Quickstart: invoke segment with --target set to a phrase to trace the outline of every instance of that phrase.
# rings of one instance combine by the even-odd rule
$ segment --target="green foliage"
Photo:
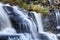
[[[48,9],[41,6],[39,5],[41,4],[35,4],[31,3],[30,5],[25,2],[23,2],[19,0],[2,0],[3,3],[7,3],[6,2],[14,5],[14,3],[27,10],[30,10],[38,12],[45,16],[46,15],[50,12],[49,11]],[[42,0],[43,4],[45,1],[46,0]]]
[[[7,1],[5,0],[1,0],[1,2],[5,3]]]
[[[32,10],[40,13],[45,16],[46,15],[50,14],[49,13],[49,9],[43,7],[38,4],[39,5],[34,5],[32,4],[31,6]]]
[[[22,2],[21,4],[20,2],[20,6],[27,10],[28,10],[29,5],[25,4],[27,3]]]
[[[4,3],[13,3],[17,0],[0,0]]]
[[[46,0],[39,0],[43,3],[46,3]]]
[[[45,8],[41,6],[38,4],[35,5],[32,3],[29,5],[23,2],[19,4],[21,5],[20,6],[27,10],[30,10],[35,11],[40,13],[44,16],[49,14],[49,9],[47,8]]]

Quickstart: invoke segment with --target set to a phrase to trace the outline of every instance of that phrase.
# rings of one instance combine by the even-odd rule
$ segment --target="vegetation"
[[[29,11],[35,11],[40,13],[45,16],[46,15],[50,14],[49,13],[49,10],[46,5],[46,7],[43,6],[45,5],[41,6],[40,3],[38,3],[39,0],[0,0],[4,3],[8,3],[12,5],[16,5],[16,4],[25,9]],[[40,2],[44,4],[46,3],[46,0],[40,0]],[[51,7],[55,8],[56,7],[51,5],[49,7],[53,6]],[[27,3],[27,2],[32,2],[28,4]],[[57,8],[60,9],[60,7]],[[48,0],[48,1],[49,1],[50,0]],[[49,5],[49,4],[48,3],[48,5]]]
[[[31,10],[34,11],[41,13],[43,15],[50,13],[49,12],[49,10],[48,9],[43,7],[38,4],[34,4],[34,3],[27,4],[26,1],[14,0],[0,0],[4,3],[8,3],[12,5],[15,4],[16,6],[16,4],[25,9],[29,11]],[[33,0],[35,2],[38,0]],[[43,2],[45,2],[44,0]]]

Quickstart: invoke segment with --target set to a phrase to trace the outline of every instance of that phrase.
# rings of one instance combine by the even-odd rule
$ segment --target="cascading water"
[[[4,35],[10,34],[8,35],[16,33],[15,29],[13,28],[10,22],[9,18],[7,14],[4,10],[3,8],[3,4],[1,2],[0,5],[0,36],[6,34]],[[4,38],[0,39],[3,40],[3,39]]]
[[[12,28],[11,23],[10,24],[9,17],[7,16],[6,12],[3,10],[3,7],[1,5],[0,8],[1,10],[0,10],[0,32],[4,31],[8,33],[9,31],[7,31],[7,30],[9,30],[9,28]],[[13,32],[15,32],[14,30]],[[10,30],[12,30],[10,29]],[[6,31],[5,30],[6,30]]]
[[[38,31],[39,35],[40,33],[41,40],[58,40],[57,36],[55,36],[57,35],[49,32],[45,32],[43,31],[43,27],[41,17],[42,16],[38,14],[40,13],[32,12],[31,12],[33,20],[35,20],[35,22],[37,23]],[[49,33],[50,33],[50,34],[49,35]],[[51,36],[50,37],[50,35],[51,35]]]
[[[22,13],[23,11],[23,13],[28,19],[28,11],[25,10],[25,9],[18,7],[18,8]]]
[[[58,40],[58,38],[57,38],[56,34],[54,34],[50,32],[40,32],[42,40]]]
[[[30,13],[34,14],[32,16],[34,15],[33,19],[35,16],[35,20],[37,21],[35,21],[37,25],[38,30],[39,34],[41,32],[43,32],[43,28],[42,21],[41,14],[40,13],[32,12]]]
[[[0,36],[3,36],[2,39],[3,39],[4,36],[8,36],[8,40],[42,40],[39,37],[42,37],[38,34],[38,32],[37,32],[36,24],[33,21],[32,19],[30,20],[30,19],[28,19],[28,16],[25,16],[25,14],[28,15],[26,13],[25,14],[23,14],[23,11],[20,11],[19,8],[17,6],[11,6],[9,5],[13,9],[9,11],[9,10],[6,9],[5,11],[4,11],[3,7],[2,7],[3,5],[0,7],[0,27],[2,28],[0,29],[1,31],[0,31]],[[8,15],[6,14],[11,13],[12,14],[12,19],[14,19],[17,23],[22,23],[23,30],[19,29],[20,30],[20,32],[22,31],[22,33],[16,33],[16,31],[12,28],[11,23],[10,23]],[[38,14],[36,12],[33,12],[34,15],[38,25],[38,27],[40,29],[39,31],[39,33],[42,31],[43,31],[43,28],[42,29],[40,29],[40,26],[42,27],[44,27],[42,26],[41,19],[39,19],[41,15]],[[51,40],[58,40],[58,39],[52,39],[53,38],[48,36],[50,34],[46,32],[45,34],[44,32],[41,33],[42,35],[46,35],[48,39],[49,40],[51,39]],[[26,32],[26,30],[30,32]],[[54,36],[54,38],[57,38]],[[8,11],[7,13],[6,10]],[[25,28],[27,29],[25,30]],[[12,12],[9,12],[12,11]],[[40,22],[38,23],[38,22]],[[40,31],[40,30],[42,30]],[[3,12],[2,12],[3,11]],[[41,24],[41,25],[40,25]],[[25,31],[25,32],[24,31]],[[2,34],[3,33],[3,34]],[[52,34],[51,34],[52,35]],[[44,39],[45,40],[45,39]],[[46,40],[47,40],[47,39]]]
[[[57,10],[55,11],[57,23],[57,29],[60,29],[60,12]]]
[[[0,6],[3,6],[4,4],[0,2]]]
[[[35,27],[30,20],[26,18],[24,14],[20,11],[19,11],[17,7],[13,7],[14,12],[18,14],[19,14],[20,19],[24,22],[22,23],[26,23],[26,26],[27,24],[29,28],[31,33],[34,38],[34,40],[37,40],[38,38],[37,30],[35,30],[36,28]]]

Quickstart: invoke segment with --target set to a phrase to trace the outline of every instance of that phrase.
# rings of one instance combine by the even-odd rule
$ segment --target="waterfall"
[[[0,3],[0,37],[2,37],[2,38],[4,40],[6,37],[9,38],[7,40],[45,40],[46,39],[46,40],[59,40],[57,39],[56,35],[47,32],[43,32],[43,25],[42,25],[41,15],[36,13],[36,12],[32,12],[33,13],[34,17],[32,18],[30,17],[30,20],[28,16],[28,14],[26,14],[27,13],[21,10],[17,6],[11,6],[8,4],[4,6],[9,6],[9,7],[4,9],[3,4]],[[12,27],[9,17],[11,17],[13,20],[16,21],[18,24],[21,23],[22,25],[20,26],[19,27],[23,27],[19,29],[21,33],[16,33],[16,30]],[[35,21],[33,19],[35,16],[36,24]],[[37,28],[38,28],[38,32],[37,32]],[[44,39],[44,37],[48,37]],[[40,34],[42,34],[40,37]],[[41,38],[41,36],[43,37]],[[3,38],[4,36],[5,38]],[[7,8],[10,8],[10,9]],[[11,13],[9,14],[9,13]],[[36,25],[38,25],[36,26]],[[2,6],[1,5],[2,5]],[[6,10],[5,10],[6,9]],[[18,27],[18,26],[17,26]],[[43,35],[43,36],[42,36]],[[43,38],[43,39],[42,39]]]
[[[7,32],[11,33],[10,32],[12,33],[14,33],[17,32],[13,29],[8,16],[6,12],[4,10],[2,6],[0,6],[0,34],[3,33],[9,33]],[[2,5],[2,4],[1,3],[1,5]],[[11,31],[12,31],[12,32],[11,32]]]
[[[42,21],[41,14],[36,12],[31,12],[35,18],[36,21],[35,21],[37,25],[38,30],[39,34],[41,32],[43,32],[43,26]]]
[[[4,30],[5,27],[6,28],[7,27],[11,27],[11,25],[8,17],[6,13],[6,11],[5,13],[2,7],[0,7],[1,11],[0,9],[0,24]],[[2,13],[2,11],[3,11],[3,12]],[[3,28],[3,27],[4,27],[4,28]]]
[[[33,19],[33,21],[34,19],[36,23],[38,28],[38,33],[40,34],[41,40],[58,40],[57,36],[55,36],[57,35],[49,32],[44,32],[43,29],[42,21],[41,14],[35,12],[31,12]],[[51,35],[51,36],[50,37],[50,35]]]
[[[57,10],[55,11],[57,23],[57,29],[60,29],[60,12]]]
[[[19,35],[21,37],[16,36],[18,37],[8,37],[8,40],[27,40],[27,39],[23,33]]]
[[[28,11],[25,10],[25,9],[18,7],[18,8],[22,13],[23,11],[23,13],[26,17],[27,19],[28,17]]]
[[[29,28],[32,35],[33,35],[34,39],[35,40],[37,40],[38,37],[37,30],[35,30],[35,27],[31,21],[25,17],[25,16],[22,12],[17,9],[17,7],[13,7],[14,12],[18,14],[19,14],[19,16],[23,23],[27,23],[25,24],[28,25]]]
[[[58,40],[57,36],[55,36],[57,35],[50,32],[40,32],[42,39],[43,40]]]
[[[4,5],[1,1],[0,4],[0,6],[3,6]]]

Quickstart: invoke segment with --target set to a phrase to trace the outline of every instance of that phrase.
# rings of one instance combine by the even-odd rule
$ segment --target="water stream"
[[[57,23],[57,29],[60,29],[60,12],[57,10],[55,11]]]
[[[30,16],[28,16],[28,14],[26,14],[27,13],[19,9],[18,6],[11,6],[8,3],[7,5],[3,6],[4,4],[2,4],[0,3],[0,5],[2,5],[2,6],[0,6],[0,37],[1,37],[0,39],[2,40],[45,40],[45,39],[41,39],[41,36],[44,37],[45,34],[47,37],[46,40],[48,39],[48,40],[59,40],[54,38],[58,38],[57,37],[53,35],[54,36],[53,39],[52,38],[50,35],[52,35],[52,34],[49,35],[49,33],[48,32],[45,32],[43,31],[43,25],[42,25],[42,22],[41,22],[42,20],[41,20],[41,15],[39,15],[38,13],[35,12],[32,12],[34,15],[36,21],[36,24],[35,21],[33,20],[33,18],[30,17]],[[15,23],[18,23],[18,25],[20,25],[20,26],[16,26],[16,24],[13,24],[14,21]],[[13,20],[13,22],[11,20]],[[37,28],[39,29],[37,30]],[[17,31],[19,31],[19,33]],[[42,34],[42,35],[39,34]],[[4,39],[3,39],[4,36]],[[13,26],[13,25],[15,25]],[[15,28],[15,27],[17,27]],[[30,17],[30,18],[29,18]],[[18,29],[17,29],[18,28]],[[42,32],[42,33],[41,33]],[[43,36],[42,36],[43,35]]]

